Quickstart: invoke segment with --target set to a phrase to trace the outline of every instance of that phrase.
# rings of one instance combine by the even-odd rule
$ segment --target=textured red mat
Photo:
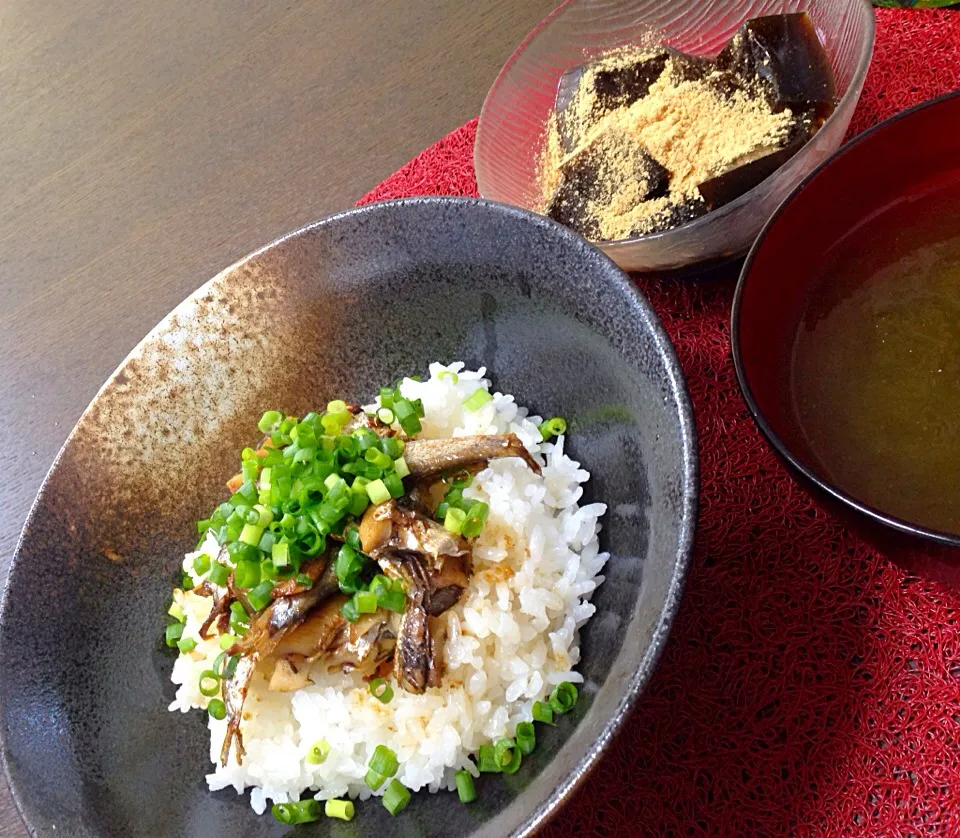
[[[702,489],[697,545],[681,611],[659,669],[631,719],[582,788],[545,831],[549,835],[591,834],[854,835],[960,834],[960,592],[909,577],[848,534],[789,478],[756,431],[737,389],[727,338],[733,283],[643,280],[639,281],[675,342],[691,391],[700,436]],[[960,12],[879,11],[876,53],[852,130],[857,132],[910,105],[960,86]],[[362,202],[422,194],[476,195],[471,153],[476,123],[470,122],[431,147],[365,197]]]

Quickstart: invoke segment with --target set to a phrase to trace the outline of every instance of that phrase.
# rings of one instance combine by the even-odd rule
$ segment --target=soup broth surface
[[[960,189],[905,201],[891,207],[844,238],[825,263],[799,327],[792,356],[791,385],[793,405],[812,458],[826,477],[855,498],[905,521],[943,531],[960,533]]]

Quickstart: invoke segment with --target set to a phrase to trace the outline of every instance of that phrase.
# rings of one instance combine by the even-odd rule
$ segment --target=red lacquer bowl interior
[[[756,242],[744,266],[734,300],[732,322],[732,349],[740,386],[756,422],[775,450],[809,487],[867,529],[888,553],[924,553],[941,558],[957,570],[933,575],[960,578],[960,534],[930,530],[875,509],[832,484],[819,473],[798,425],[790,394],[790,357],[803,313],[827,259],[880,214],[903,213],[907,219],[916,200],[939,190],[960,191],[960,91],[902,113],[852,141],[808,177],[777,211]],[[942,221],[960,234],[960,217]],[[908,562],[916,569],[921,560]]]

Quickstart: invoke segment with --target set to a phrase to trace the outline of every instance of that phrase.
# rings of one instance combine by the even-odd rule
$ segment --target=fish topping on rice
[[[578,630],[596,610],[589,601],[607,557],[598,547],[602,503],[579,505],[589,473],[564,453],[565,421],[532,416],[510,396],[492,391],[483,370],[433,363],[428,380],[404,379],[364,408],[337,400],[301,419],[269,410],[259,424],[261,444],[242,452],[242,470],[227,483],[231,495],[200,523],[201,544],[184,558],[182,585],[175,590],[166,642],[180,649],[171,676],[178,689],[170,710],[206,709],[211,738],[209,788],[251,789],[251,805],[260,814],[270,805],[282,824],[354,815],[352,799],[378,796],[391,814],[399,814],[416,790],[455,790],[465,803],[477,796],[472,781],[482,771],[513,773],[535,745],[534,721],[546,722],[571,709],[577,697]]]

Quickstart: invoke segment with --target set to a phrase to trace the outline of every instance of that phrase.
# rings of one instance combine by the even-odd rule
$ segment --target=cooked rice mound
[[[396,777],[410,790],[455,790],[454,771],[464,768],[477,773],[470,756],[482,745],[514,734],[518,721],[530,720],[533,701],[544,699],[562,680],[580,684],[578,630],[596,610],[589,600],[608,555],[598,549],[599,518],[607,511],[604,503],[578,505],[589,474],[563,452],[563,437],[552,443],[542,443],[538,429],[541,419],[515,403],[513,396],[493,392],[493,399],[474,413],[463,407],[463,400],[480,386],[491,388],[484,369],[467,371],[460,362],[447,366],[433,363],[428,381],[403,380],[403,396],[424,401],[423,438],[514,432],[545,467],[539,477],[519,459],[497,459],[477,475],[463,495],[489,503],[488,523],[473,544],[473,576],[460,602],[441,616],[447,628],[443,685],[416,696],[394,684],[394,698],[386,705],[373,696],[359,674],[328,673],[322,661],[312,666],[311,684],[295,693],[269,692],[264,676],[256,674],[245,704],[242,731],[246,755],[240,766],[233,750],[227,767],[218,765],[227,722],[208,718],[211,762],[217,767],[206,778],[212,791],[233,786],[239,794],[249,787],[252,808],[260,814],[273,802],[297,801],[307,788],[319,799],[378,796],[363,781],[374,749],[382,743],[395,752],[401,765]],[[188,592],[176,595],[187,616],[183,636],[197,639],[196,649],[178,656],[171,678],[179,687],[170,709],[185,712],[208,705],[197,684],[202,670],[210,669],[221,650],[216,637],[201,639],[197,632],[211,606],[211,599]],[[320,765],[305,761],[310,747],[323,738],[330,744],[330,756]],[[210,535],[200,551],[216,556],[217,544]],[[183,570],[193,575],[194,552],[185,556]]]

